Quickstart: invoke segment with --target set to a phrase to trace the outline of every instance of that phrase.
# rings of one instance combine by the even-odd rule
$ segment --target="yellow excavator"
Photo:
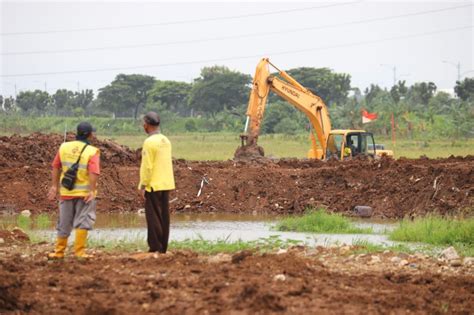
[[[311,159],[333,159],[342,160],[359,156],[376,157],[376,153],[374,139],[372,134],[363,130],[332,130],[328,110],[322,99],[300,84],[286,72],[279,69],[267,58],[263,58],[257,66],[254,78],[247,111],[247,117],[244,132],[241,136],[242,146],[237,149],[235,156],[236,158],[259,155],[264,156],[264,150],[257,145],[258,138],[269,92],[272,91],[304,113],[308,118],[311,124],[311,130],[310,134],[311,144],[307,157]],[[280,77],[270,75],[270,66],[276,69]]]

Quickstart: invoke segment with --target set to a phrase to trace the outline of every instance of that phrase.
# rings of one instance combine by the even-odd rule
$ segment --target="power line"
[[[125,70],[166,67],[171,66],[176,66],[207,63],[229,61],[254,58],[262,58],[261,54],[256,55],[238,56],[224,58],[201,60],[149,65],[141,65],[125,67],[102,68],[82,70],[74,70],[51,72],[25,73],[21,74],[1,74],[0,77],[23,77],[28,76],[51,75],[69,74],[78,73],[86,73],[101,72]],[[269,52],[265,54],[271,56],[291,54],[313,51],[320,51],[338,48],[342,48],[367,45],[396,40],[415,38],[462,30],[468,29],[472,29],[474,25],[460,27],[440,30],[415,34],[401,36],[397,36],[383,39],[365,41],[361,41],[350,43],[318,47],[296,50],[292,50],[276,52]]]
[[[87,28],[80,28],[64,30],[31,31],[0,33],[0,36],[34,35],[45,34],[79,32],[100,31],[104,31],[121,29],[154,27],[174,25],[187,24],[228,20],[265,16],[276,15],[309,10],[329,8],[348,5],[357,4],[362,2],[365,0],[361,0],[357,1],[347,2],[326,5],[314,6],[302,8],[289,9],[258,13],[239,15],[219,17],[185,20],[164,22],[160,23],[146,24],[101,27]]]
[[[357,25],[382,21],[393,20],[397,19],[443,12],[474,6],[473,4],[469,4],[446,8],[430,10],[398,15],[373,18],[369,19],[320,26],[285,30],[274,32],[269,32],[246,34],[210,38],[168,42],[131,45],[112,46],[89,48],[80,48],[57,50],[31,51],[21,52],[10,52],[0,53],[0,55],[7,56],[14,55],[16,56],[38,54],[45,54],[68,53],[94,51],[124,49],[130,49],[148,47],[168,46],[173,45],[198,43],[234,39],[238,39],[283,34],[323,29],[334,28],[344,26]]]

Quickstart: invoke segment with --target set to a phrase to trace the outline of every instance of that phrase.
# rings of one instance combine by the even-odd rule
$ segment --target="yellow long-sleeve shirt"
[[[144,142],[142,150],[142,155],[140,171],[140,181],[139,188],[144,186],[147,192],[155,191],[170,190],[175,189],[175,184],[173,171],[171,151],[172,151],[171,143],[166,136],[157,133],[149,136]]]

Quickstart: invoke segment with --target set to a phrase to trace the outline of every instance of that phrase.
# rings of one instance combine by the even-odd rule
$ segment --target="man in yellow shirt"
[[[170,219],[169,210],[169,191],[175,189],[171,150],[171,144],[167,137],[160,133],[160,117],[154,112],[149,112],[144,117],[144,129],[148,136],[143,145],[140,172],[140,179],[139,188],[145,200],[145,212],[148,232],[147,235],[147,240],[149,247],[149,252],[155,252],[166,253],[168,244],[169,236]]]

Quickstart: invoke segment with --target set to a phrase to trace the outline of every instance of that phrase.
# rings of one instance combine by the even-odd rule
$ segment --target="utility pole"
[[[450,62],[445,60],[444,60],[441,62],[448,64],[449,64],[457,68],[457,81],[461,81],[461,65],[459,60],[457,63]]]
[[[393,86],[395,86],[397,81],[396,72],[396,66],[393,66]]]
[[[393,85],[394,87],[397,83],[397,69],[395,65],[381,64],[379,65],[382,66],[383,66],[391,68],[393,73]]]

